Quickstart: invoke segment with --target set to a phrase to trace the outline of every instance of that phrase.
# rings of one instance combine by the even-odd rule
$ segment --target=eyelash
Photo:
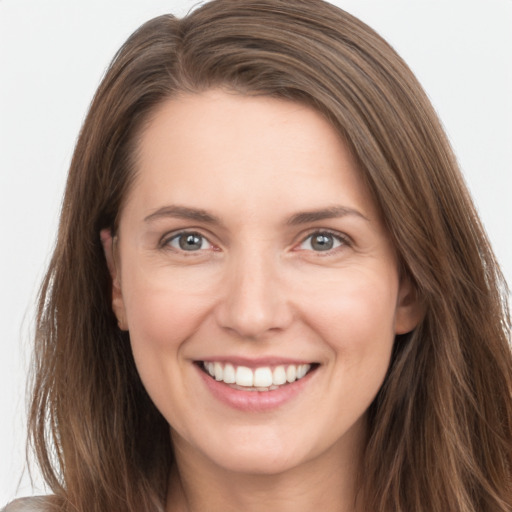
[[[325,230],[317,230],[310,232],[307,236],[303,238],[296,250],[309,250],[320,255],[330,255],[346,247],[351,247],[351,242],[350,238],[346,235],[341,233],[323,229]],[[318,237],[324,236],[332,239],[339,244],[338,245],[329,249],[325,250],[301,249],[302,245],[306,243],[310,239],[310,245],[315,236]]]
[[[351,241],[348,236],[340,233],[328,230],[315,230],[306,235],[294,250],[304,250],[311,251],[320,255],[329,255],[340,250],[344,247],[351,247]],[[199,232],[191,230],[192,231],[183,231],[166,236],[161,241],[160,246],[164,249],[169,248],[180,253],[190,255],[196,254],[206,250],[218,250],[218,248],[208,240],[208,238]],[[205,242],[211,246],[205,249],[200,248],[197,250],[187,250],[182,247],[175,247],[170,243],[175,241],[179,244],[180,237],[193,236],[201,239],[201,247]],[[333,244],[339,244],[325,250],[318,250],[301,248],[310,239],[310,246],[314,236],[319,237],[326,237],[334,240]]]
[[[159,246],[164,249],[169,248],[183,254],[192,255],[201,252],[205,250],[216,250],[215,246],[209,241],[207,237],[196,231],[183,231],[175,233],[170,236],[164,236]],[[186,236],[192,237],[194,236],[201,239],[202,243],[201,245],[206,242],[211,246],[209,249],[187,250],[182,247],[173,247],[170,242],[177,241],[179,245],[180,237],[188,237]]]

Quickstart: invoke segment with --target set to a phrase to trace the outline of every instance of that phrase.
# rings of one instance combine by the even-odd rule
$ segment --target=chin
[[[241,452],[240,450],[230,454],[225,453],[221,459],[217,461],[217,464],[227,471],[239,474],[269,476],[281,474],[300,466],[302,461],[296,455],[292,456],[257,449]]]
[[[276,475],[290,470],[301,465],[311,458],[315,458],[317,449],[312,445],[308,451],[306,441],[294,438],[288,434],[277,432],[264,432],[265,428],[260,425],[258,428],[238,428],[236,433],[228,428],[224,435],[219,436],[217,431],[213,436],[203,435],[201,440],[188,439],[187,445],[195,447],[194,451],[199,458],[202,464],[211,465],[221,470],[238,474],[257,475]],[[183,438],[177,438],[174,431],[173,442],[178,450],[182,447]]]

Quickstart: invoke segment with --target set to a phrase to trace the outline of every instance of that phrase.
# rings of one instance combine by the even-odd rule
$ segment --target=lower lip
[[[282,386],[277,389],[269,391],[246,391],[235,389],[221,381],[217,381],[204,372],[196,365],[200,375],[209,390],[213,396],[225,404],[235,409],[248,412],[263,412],[278,408],[295,398],[299,393],[304,392],[304,387],[308,384],[316,370],[313,370],[300,380]]]

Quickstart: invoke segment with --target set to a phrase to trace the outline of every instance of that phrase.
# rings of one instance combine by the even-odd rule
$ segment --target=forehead
[[[227,206],[238,207],[238,212],[250,213],[251,209],[273,205],[273,210],[318,208],[341,203],[347,207],[364,208],[367,215],[375,216],[374,207],[351,153],[338,133],[324,117],[314,109],[299,103],[261,96],[247,96],[232,92],[214,90],[199,94],[182,95],[168,100],[158,107],[140,137],[137,155],[137,178],[127,200],[146,210],[163,206],[167,203],[185,203],[190,206],[216,210]]]

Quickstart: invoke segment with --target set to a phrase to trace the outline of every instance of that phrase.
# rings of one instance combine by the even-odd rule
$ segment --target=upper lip
[[[229,363],[235,366],[244,366],[249,368],[253,368],[269,366],[290,365],[312,364],[316,364],[316,361],[302,359],[298,359],[286,357],[279,357],[275,356],[255,358],[249,358],[236,356],[217,356],[213,357],[206,357],[203,359],[199,359],[195,362],[212,362]]]

